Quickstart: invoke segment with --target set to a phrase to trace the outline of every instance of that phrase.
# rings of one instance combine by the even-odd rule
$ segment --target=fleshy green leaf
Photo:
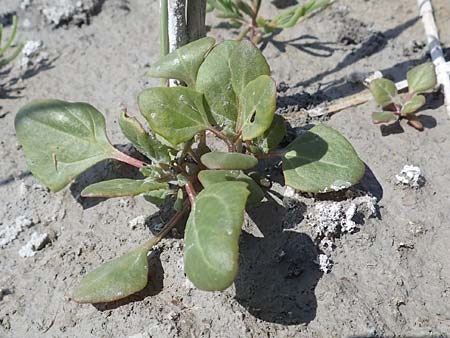
[[[244,218],[245,205],[249,193],[246,182],[221,182],[209,186],[199,193],[188,219],[185,234],[185,243],[184,262],[185,272],[190,281],[199,289],[208,291],[223,290],[232,284],[238,272],[238,266],[239,252],[238,243]]]
[[[426,102],[426,98],[422,95],[417,95],[403,105],[401,112],[403,114],[408,114],[416,111],[423,106]]]
[[[161,189],[150,191],[146,193],[143,195],[145,200],[151,203],[156,205],[160,205],[164,203],[167,197],[175,194],[175,191],[172,189],[165,188],[167,189]]]
[[[200,160],[208,169],[229,169],[246,170],[254,167],[258,164],[258,160],[253,156],[240,153],[214,152],[211,152],[203,155]]]
[[[420,93],[425,92],[432,89],[436,86],[437,79],[436,78],[435,68],[432,62],[428,62],[413,68],[407,72],[407,78],[408,88],[409,92]]]
[[[93,165],[105,159],[114,157],[117,151],[110,143],[106,135],[104,117],[97,109],[86,103],[71,103],[58,100],[37,100],[30,103],[20,109],[15,119],[15,127],[18,138],[23,147],[29,168],[35,176],[53,191],[60,191],[77,176]]]
[[[165,172],[160,166],[152,165],[148,165],[141,168],[140,167],[140,172],[146,177],[157,180],[165,176]]]
[[[148,272],[147,249],[139,248],[104,264],[86,275],[82,280],[79,286],[75,291],[72,298],[77,302],[82,303],[92,303],[109,302],[126,297],[141,290],[147,285],[148,279]]]
[[[231,74],[229,61],[233,48],[239,43],[236,41],[226,41],[214,47],[200,67],[198,71],[196,87],[197,91],[204,93],[205,99],[208,105],[213,118],[218,125],[230,125],[234,128],[236,122],[238,109],[237,104],[237,99],[231,84]]]
[[[259,185],[250,177],[246,175],[240,170],[203,170],[199,173],[198,178],[201,183],[205,188],[213,184],[221,182],[230,181],[240,181],[248,184],[247,188],[250,192],[247,203],[249,205],[254,205],[260,202],[264,197],[264,193]]]
[[[152,66],[149,72],[150,76],[171,79],[181,80],[191,87],[195,87],[195,81],[197,74],[199,68],[209,50],[214,46],[215,40],[210,37],[206,37],[187,44],[164,56]]]
[[[126,114],[126,112],[122,112],[119,119],[119,124],[123,133],[138,151],[156,163],[162,162],[166,163],[171,160],[170,153],[170,148],[164,145],[146,131],[140,123],[135,117],[131,117]]]
[[[203,106],[203,95],[191,89],[184,87],[174,87],[170,88],[164,87],[158,87],[145,90],[139,94],[138,102],[141,112],[148,122],[154,132],[160,135],[174,145],[190,140],[195,134],[210,127],[207,115]]]
[[[372,113],[372,119],[373,123],[377,124],[380,123],[388,123],[397,120],[398,117],[392,112],[388,111],[385,111],[381,112],[376,112]]]
[[[246,14],[251,17],[253,17],[253,10],[248,4],[241,0],[239,0],[235,1],[236,4],[239,9]]]
[[[247,40],[243,40],[236,45],[231,54],[230,63],[232,86],[237,96],[241,93],[247,84],[251,81],[262,75],[270,75],[270,69],[268,64],[262,53],[260,51],[253,43]]]
[[[237,129],[242,131],[242,138],[244,141],[254,139],[261,135],[271,126],[276,108],[276,88],[275,83],[268,75],[262,75],[248,83],[241,93],[239,99],[240,103],[239,108],[239,113]]]
[[[255,140],[257,145],[264,153],[268,153],[268,152],[276,147],[282,141],[286,134],[286,126],[285,121],[283,117],[279,115],[275,115],[273,119],[272,123],[269,129],[261,136]]]
[[[380,78],[381,79],[376,79],[370,82],[369,88],[376,101],[380,106],[385,107],[394,102],[394,98],[397,94],[397,90],[394,82],[388,79]]]
[[[292,27],[298,23],[308,15],[315,11],[323,9],[329,5],[333,1],[329,0],[312,0],[307,3],[293,6],[284,11],[274,18],[269,24],[271,26],[275,28],[288,28]]]
[[[113,197],[132,196],[140,195],[140,194],[154,190],[163,189],[168,187],[167,183],[163,183],[147,181],[143,180],[123,179],[114,179],[112,180],[104,181],[92,184],[87,187],[81,192],[81,196],[86,197],[105,197],[109,198]]]
[[[317,125],[300,136],[287,147],[285,155],[283,157],[283,168],[286,185],[293,187],[295,189],[305,192],[312,192],[316,193],[321,192],[341,190],[357,183],[363,177],[365,170],[365,165],[358,156],[351,144],[338,132],[331,128],[321,125]]]

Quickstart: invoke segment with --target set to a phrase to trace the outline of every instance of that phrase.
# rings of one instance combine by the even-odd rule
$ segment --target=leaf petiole
[[[195,201],[197,193],[193,185],[192,181],[188,181],[185,186],[186,190],[189,200],[190,203],[192,207],[195,205]]]
[[[117,149],[115,149],[115,151],[112,157],[113,158],[117,160],[128,164],[140,169],[141,168],[142,168],[149,164],[144,162],[130,156],[122,152]]]
[[[189,209],[189,205],[188,201],[185,201],[181,210],[175,213],[173,217],[166,223],[162,229],[156,236],[152,238],[142,245],[141,244],[141,248],[143,248],[148,251],[149,251],[167,235],[171,230],[181,219],[188,210]]]
[[[220,131],[213,127],[210,127],[212,128],[207,129],[220,139],[225,142],[227,146],[229,151],[232,152],[236,151],[236,147],[234,143],[224,134]]]

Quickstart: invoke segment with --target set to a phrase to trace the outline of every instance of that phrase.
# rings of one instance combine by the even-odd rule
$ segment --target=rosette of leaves
[[[18,21],[16,16],[13,16],[12,29],[11,33],[3,46],[2,42],[2,38],[4,26],[0,23],[0,69],[6,66],[14,60],[20,53],[23,47],[23,44],[21,44],[15,48],[15,50],[8,56],[5,54],[11,49],[17,33]]]
[[[422,94],[431,90],[436,86],[436,77],[434,65],[430,62],[412,68],[407,74],[408,92],[403,94],[398,93],[395,83],[388,79],[382,78],[371,81],[369,88],[377,103],[382,107],[383,111],[372,113],[372,119],[375,124],[383,123],[384,124],[389,124],[405,118],[410,125],[418,130],[423,130],[423,125],[415,114],[426,102],[426,98]]]
[[[251,39],[254,43],[258,43],[264,35],[269,35],[275,31],[293,27],[309,16],[325,8],[333,2],[332,0],[310,0],[305,3],[292,6],[284,10],[273,18],[269,19],[264,18],[259,15],[262,0],[207,0],[207,11],[215,11],[218,18],[228,19],[231,26],[240,29],[240,33],[239,38],[249,35]]]
[[[298,190],[315,193],[340,189],[357,183],[364,174],[364,165],[349,142],[334,129],[319,125],[303,133],[285,149],[277,149],[287,130],[283,118],[275,114],[276,102],[276,87],[266,60],[259,50],[249,41],[226,41],[217,45],[213,38],[203,38],[180,48],[176,51],[163,57],[151,67],[150,74],[155,77],[182,81],[186,86],[148,88],[139,94],[138,103],[143,116],[151,128],[151,133],[135,118],[122,111],[119,123],[124,134],[137,150],[149,160],[143,162],[122,153],[111,145],[106,135],[104,117],[97,109],[86,103],[72,103],[55,100],[34,101],[22,108],[15,118],[15,128],[32,173],[53,191],[61,190],[75,177],[94,164],[105,159],[115,159],[140,168],[143,179],[117,179],[96,183],[84,189],[81,196],[119,197],[141,195],[152,203],[158,204],[171,199],[177,212],[159,234],[130,252],[103,265],[85,276],[72,297],[79,302],[106,302],[125,297],[144,288],[148,282],[147,253],[189,211],[185,232],[184,255],[184,269],[187,276],[197,288],[204,290],[223,290],[232,284],[237,274],[239,254],[238,244],[245,211],[263,200],[266,189],[251,171],[258,167],[260,158],[272,157],[282,162],[286,184]],[[221,142],[224,146],[222,150],[216,148]],[[217,142],[210,142],[215,135]]]

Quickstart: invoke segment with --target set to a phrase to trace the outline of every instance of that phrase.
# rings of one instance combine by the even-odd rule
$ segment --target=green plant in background
[[[277,148],[287,132],[284,119],[276,113],[276,87],[264,55],[249,41],[228,41],[215,45],[215,40],[207,37],[188,44],[162,57],[150,70],[151,76],[182,81],[187,87],[157,87],[144,90],[138,96],[140,111],[152,129],[149,133],[136,118],[122,112],[118,121],[125,136],[147,160],[141,161],[119,151],[110,144],[105,131],[105,119],[97,109],[86,103],[72,103],[56,100],[33,101],[19,111],[15,120],[15,128],[32,173],[53,191],[59,191],[69,184],[75,177],[96,163],[106,159],[115,159],[139,168],[143,177],[138,179],[114,179],[93,184],[82,190],[82,196],[116,197],[141,195],[148,201],[157,205],[171,201],[176,212],[160,233],[132,251],[103,265],[85,276],[72,297],[78,302],[106,302],[123,298],[144,288],[148,282],[147,253],[190,211],[186,225],[184,243],[184,269],[187,276],[198,289],[205,290],[224,290],[232,284],[237,274],[239,253],[238,243],[245,211],[263,200],[269,186],[266,179],[260,179],[256,169],[265,169],[260,160],[266,158],[281,160],[286,184],[300,191],[318,193],[343,189],[357,183],[364,174],[365,166],[349,142],[335,130],[320,124],[303,133],[283,150]]]
[[[409,125],[419,130],[423,130],[423,125],[415,114],[426,102],[426,97],[419,94],[432,90],[436,85],[436,77],[434,65],[430,62],[412,68],[407,74],[408,92],[403,95],[399,95],[395,83],[388,79],[382,78],[371,81],[369,88],[377,103],[383,108],[383,112],[373,112],[372,119],[374,123],[391,123],[403,119],[407,119]]]
[[[249,35],[251,40],[256,44],[266,35],[273,33],[275,31],[293,27],[312,14],[323,9],[333,2],[330,0],[311,0],[301,6],[301,4],[289,7],[273,18],[269,19],[262,18],[259,14],[262,0],[208,0],[207,5],[207,11],[216,11],[216,16],[220,18],[229,19],[229,22],[233,27],[241,29],[239,39]]]
[[[2,46],[3,35],[3,31],[4,27],[0,23],[0,69],[7,65],[15,59],[20,53],[23,47],[23,44],[21,44],[17,47],[15,49],[11,55],[9,56],[5,56],[5,53],[11,48],[15,38],[17,31],[18,21],[16,16],[13,17],[12,31],[4,46]]]

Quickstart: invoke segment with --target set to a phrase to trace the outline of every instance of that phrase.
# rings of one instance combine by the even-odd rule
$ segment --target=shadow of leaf
[[[235,282],[236,290],[236,299],[250,314],[264,321],[286,325],[291,325],[310,322],[316,317],[317,303],[314,291],[322,273],[314,262],[319,252],[310,237],[306,234],[289,231],[283,231],[282,220],[286,210],[272,200],[250,211],[249,215],[264,235],[262,239],[243,232],[240,245],[240,272]]]

